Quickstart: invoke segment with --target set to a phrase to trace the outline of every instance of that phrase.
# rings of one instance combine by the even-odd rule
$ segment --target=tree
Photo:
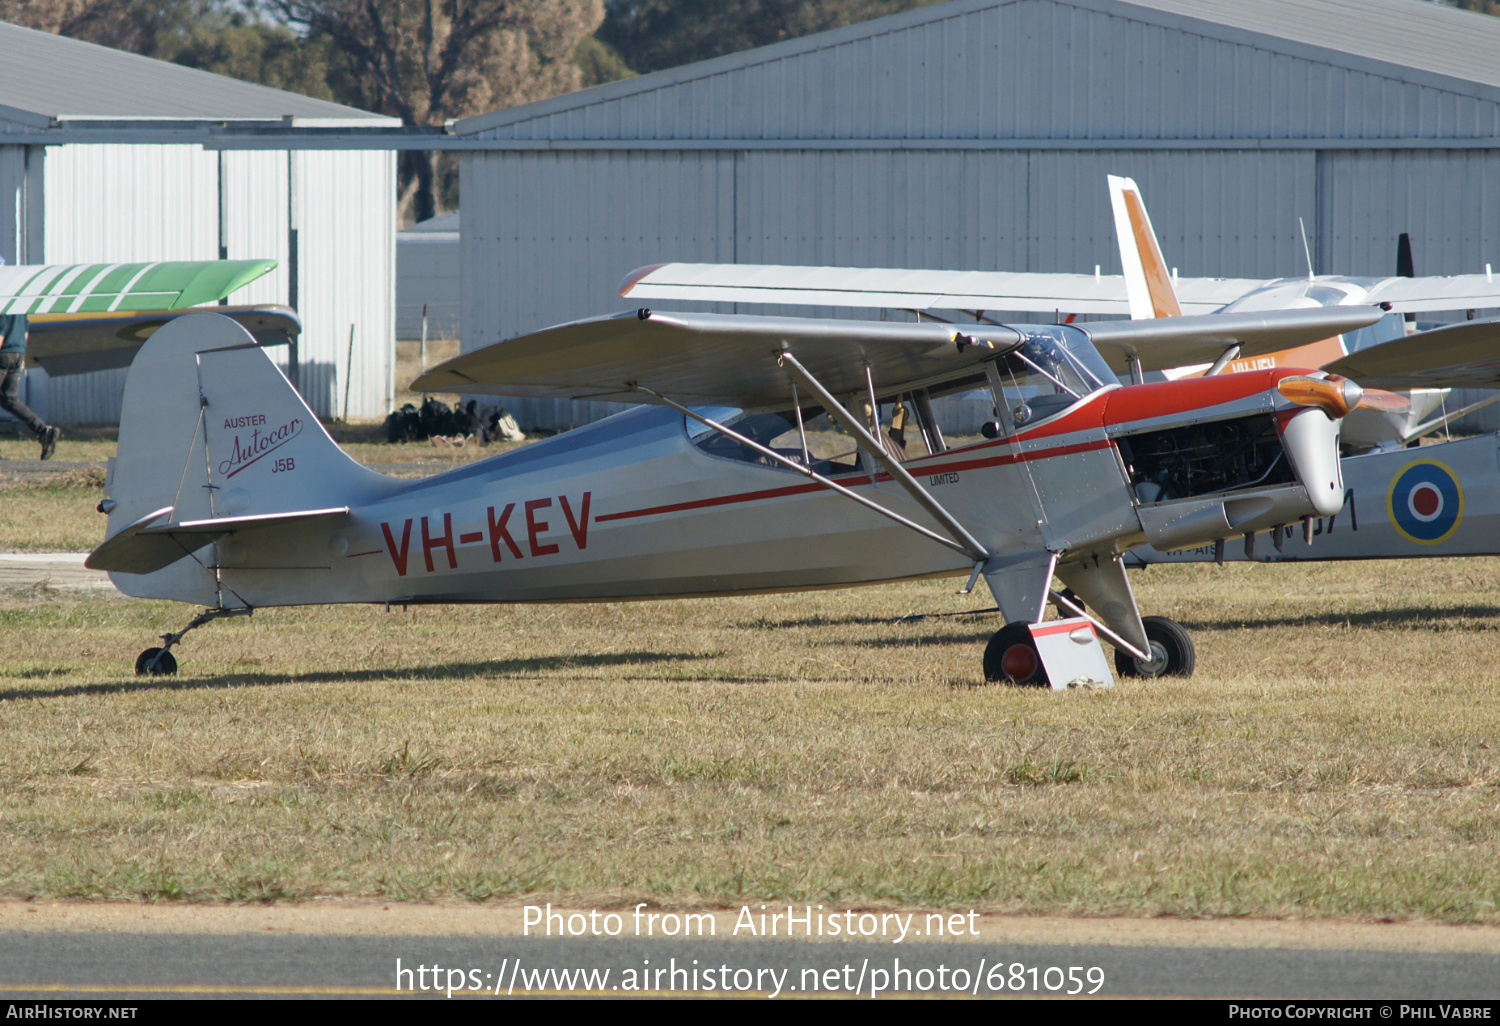
[[[685,0],[607,0],[605,20],[597,35],[614,49],[633,70],[644,73],[769,44],[923,6],[935,0]]]
[[[450,119],[535,100],[581,87],[584,79],[573,55],[604,18],[602,0],[262,0],[263,7],[311,41],[325,40],[341,59],[330,72],[331,86],[348,103],[395,116],[408,126],[439,126]],[[407,151],[402,157],[402,207],[418,221],[438,213],[438,154]]]
[[[171,34],[191,20],[192,0],[0,0],[0,20],[138,53],[153,53],[161,36]]]
[[[329,84],[330,66],[335,58],[325,40],[304,40],[284,26],[265,23],[248,16],[244,11],[212,9],[193,21],[192,25],[151,56],[183,65],[324,100],[344,102]]]
[[[243,9],[222,0],[0,0],[0,19],[11,22],[240,79],[330,100],[335,98],[327,82],[328,58],[325,45],[301,40],[286,27],[258,21]]]

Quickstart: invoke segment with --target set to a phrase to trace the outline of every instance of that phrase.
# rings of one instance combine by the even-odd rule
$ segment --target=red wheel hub
[[[1025,682],[1034,676],[1038,667],[1038,658],[1036,652],[1030,646],[1022,644],[1013,644],[1004,651],[1001,660],[1001,666],[1006,675],[1016,682]]]

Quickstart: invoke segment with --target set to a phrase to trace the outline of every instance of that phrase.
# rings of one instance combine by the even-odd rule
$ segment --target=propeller
[[[1306,406],[1316,406],[1322,409],[1332,418],[1341,418],[1356,409],[1362,408],[1397,413],[1406,412],[1410,407],[1410,399],[1405,395],[1377,388],[1365,389],[1351,379],[1331,374],[1317,377],[1301,375],[1282,378],[1277,385],[1278,392],[1291,402]]]

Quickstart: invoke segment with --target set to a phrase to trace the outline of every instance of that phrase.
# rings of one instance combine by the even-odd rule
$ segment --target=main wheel
[[[164,652],[160,647],[152,647],[145,650],[139,655],[135,665],[136,675],[175,675],[177,671],[177,664],[175,658],[169,651]]]
[[[1153,659],[1148,662],[1137,658],[1118,648],[1115,654],[1116,671],[1123,676],[1155,678],[1165,676],[1191,677],[1195,667],[1195,649],[1190,635],[1186,629],[1171,619],[1158,616],[1148,616],[1142,618]]]
[[[1011,623],[995,633],[987,644],[983,660],[985,679],[991,682],[1003,682],[1026,686],[1047,687],[1048,683],[1047,675],[1027,625],[1023,623]]]

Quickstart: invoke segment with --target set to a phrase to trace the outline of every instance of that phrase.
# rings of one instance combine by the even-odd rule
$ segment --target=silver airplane
[[[106,479],[107,538],[87,559],[128,595],[201,604],[205,610],[137,659],[138,673],[175,673],[174,647],[196,626],[263,607],[314,604],[605,601],[831,588],[966,573],[969,591],[982,576],[1006,623],[984,650],[985,679],[1037,685],[1049,681],[1041,621],[1049,601],[1081,621],[1073,641],[1113,644],[1117,671],[1129,675],[1190,674],[1196,659],[1188,632],[1167,618],[1140,616],[1121,557],[1143,542],[1168,550],[1336,515],[1346,499],[1338,454],[1340,422],[1363,397],[1355,381],[1279,369],[1122,387],[1096,346],[1127,347],[1140,358],[1219,350],[1230,338],[1248,352],[1277,350],[1376,322],[1379,308],[1337,308],[1072,325],[967,326],[634,312],[574,322],[481,348],[428,370],[417,389],[648,402],[635,410],[423,481],[396,479],[366,469],[342,452],[244,327],[211,313],[181,318],[154,332],[136,356],[126,380],[118,450]],[[932,412],[932,397],[987,387],[998,411],[981,442],[950,448]],[[1160,452],[1198,452],[1169,490],[1160,486]],[[822,415],[846,434],[808,432],[807,422]],[[819,439],[844,439],[851,453],[818,452]]]

